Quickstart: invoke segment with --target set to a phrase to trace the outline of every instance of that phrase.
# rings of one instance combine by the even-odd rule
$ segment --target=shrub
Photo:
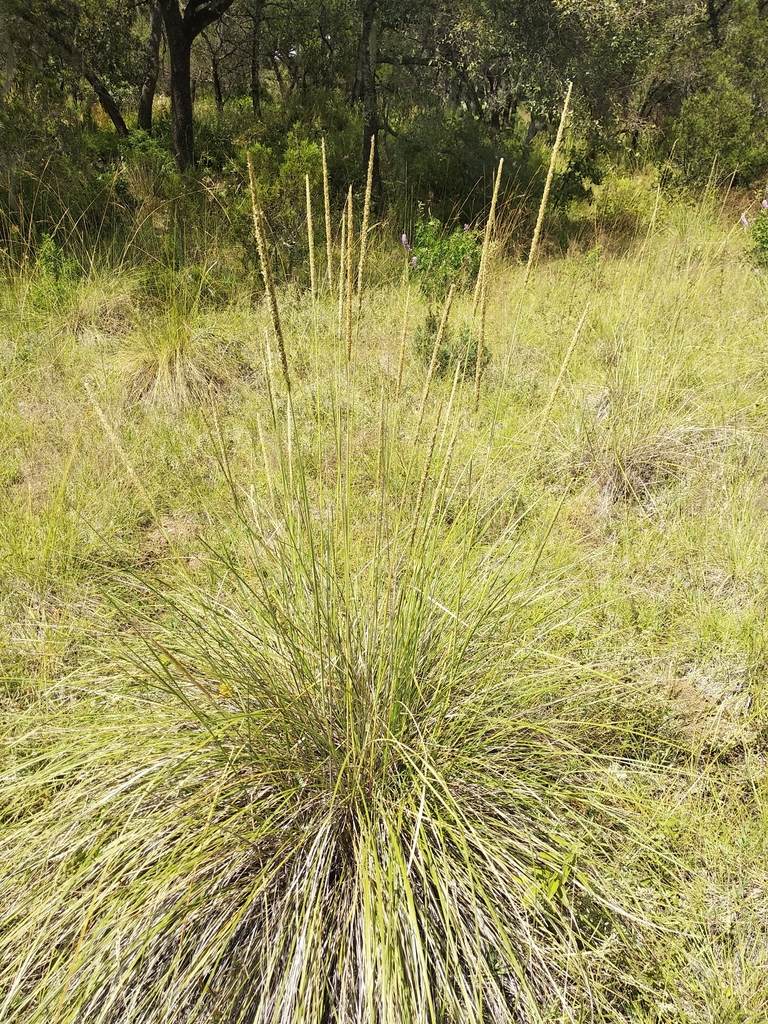
[[[275,247],[276,261],[285,276],[290,278],[297,272],[302,272],[307,262],[308,247],[306,225],[305,174],[317,186],[321,179],[321,160],[319,144],[306,138],[297,126],[288,135],[279,148],[256,143],[250,149],[260,201],[269,225],[269,236]],[[224,199],[230,202],[229,209],[232,226],[239,241],[248,249],[253,249],[251,202],[246,188],[245,153],[241,163],[233,164],[229,170],[229,180],[225,188]]]
[[[525,144],[526,125],[519,116],[509,126],[498,132],[467,111],[448,110],[438,101],[416,111],[410,106],[392,113],[391,121],[397,132],[382,148],[385,178],[395,185],[394,192],[401,194],[407,190],[411,197],[427,197],[432,211],[444,222],[452,218],[473,221],[487,210],[491,185],[489,169],[497,165],[500,157],[505,159],[505,180],[514,182],[515,195],[539,196],[550,153]],[[538,198],[531,198],[534,208]]]
[[[478,342],[470,321],[465,321],[457,332],[450,324],[446,325],[442,343],[438,351],[435,372],[439,375],[445,375],[454,371],[457,362],[463,362],[462,374],[466,377],[474,380],[476,370]],[[414,351],[427,366],[430,364],[439,327],[439,319],[434,311],[429,311],[422,324],[418,325],[414,335]],[[482,358],[483,370],[489,364],[491,357],[489,349],[485,345]]]
[[[768,207],[768,201],[763,200],[764,206],[750,224],[750,237],[746,251],[748,257],[755,266],[762,268],[768,268]]]
[[[441,224],[434,216],[425,222],[421,222],[415,227],[413,247],[406,245],[411,255],[412,267],[422,291],[428,299],[441,301],[445,296],[451,284],[463,289],[473,284],[479,271],[483,240],[466,223],[462,229],[458,227],[446,235]]]
[[[657,183],[647,178],[609,175],[603,183],[595,188],[595,196],[591,212],[594,222],[601,228],[613,235],[631,235],[647,229],[651,222],[657,201]]]
[[[684,101],[676,125],[679,159],[688,178],[695,182],[705,182],[715,169],[719,178],[737,174],[741,181],[752,181],[768,167],[768,149],[761,140],[764,136],[764,124],[759,121],[749,90],[739,88],[722,74],[713,89],[695,93]]]

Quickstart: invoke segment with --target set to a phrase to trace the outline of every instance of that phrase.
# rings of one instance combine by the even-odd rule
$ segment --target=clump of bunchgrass
[[[457,360],[447,408],[435,402],[431,386],[454,295],[452,287],[435,337],[414,433],[382,385],[375,474],[362,495],[350,332],[339,331],[335,378],[309,396],[288,374],[289,345],[263,263],[278,354],[266,347],[266,415],[256,420],[269,497],[236,476],[217,426],[213,438],[237,514],[192,580],[179,562],[165,578],[143,573],[114,580],[109,595],[122,617],[123,650],[61,701],[13,718],[0,744],[0,857],[0,1018],[12,1024],[138,1023],[305,1024],[522,1024],[558,1020],[628,1019],[632,1000],[644,984],[633,936],[659,896],[633,883],[653,876],[659,860],[638,814],[624,723],[611,720],[597,674],[579,664],[566,639],[575,614],[556,576],[540,569],[549,523],[519,539],[513,523],[488,538],[473,511],[484,482],[473,476],[473,452],[456,459],[456,441],[468,399]],[[314,445],[334,462],[328,480],[311,478],[304,452]],[[321,450],[319,428],[307,442],[298,429],[332,416],[332,452]],[[349,315],[353,294],[349,252],[345,269]],[[254,190],[254,221],[260,234],[264,223]]]
[[[194,325],[194,316],[187,316],[174,305],[167,313],[148,322],[127,342],[117,361],[125,396],[129,403],[139,402],[172,410],[178,410],[203,398],[211,387],[220,388],[230,379],[232,370],[232,356],[216,344],[214,332]]]
[[[580,465],[591,473],[611,500],[631,499],[642,503],[661,485],[679,478],[694,462],[707,442],[707,432],[692,424],[655,422],[645,418],[649,411],[641,405],[611,411],[608,398],[596,401],[595,412],[588,410],[584,431],[584,446],[581,452]]]
[[[578,471],[590,473],[611,500],[631,499],[643,503],[661,486],[678,479],[721,439],[722,432],[702,425],[689,396],[674,385],[674,364],[664,365],[664,352],[649,356],[645,366],[626,364],[622,359],[612,372],[607,386],[588,395],[584,403],[580,423],[573,438],[568,444]]]
[[[8,1022],[304,1021],[525,1022],[573,1012],[591,998],[589,953],[626,942],[607,863],[632,832],[608,771],[580,742],[573,709],[579,685],[525,660],[522,628],[540,636],[547,623],[526,574],[468,558],[460,542],[380,545],[366,565],[349,564],[349,539],[331,516],[320,521],[299,495],[274,530],[243,524],[251,558],[222,555],[210,589],[189,584],[161,590],[140,579],[126,611],[133,624],[127,642],[134,687],[126,691],[105,680],[101,696],[79,704],[72,717],[27,724],[6,749],[5,874],[0,891],[3,943],[2,1014]]]
[[[104,340],[124,336],[134,328],[137,317],[137,295],[139,282],[136,275],[125,272],[119,274],[94,272],[82,279],[73,295],[67,324],[78,340],[100,345]]]

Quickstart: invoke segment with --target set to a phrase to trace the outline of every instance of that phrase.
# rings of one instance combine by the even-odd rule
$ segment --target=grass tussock
[[[236,370],[236,361],[226,347],[218,344],[214,331],[195,325],[192,317],[172,308],[166,316],[157,318],[146,325],[124,347],[118,358],[118,370],[126,399],[131,404],[138,402],[175,411],[202,400],[214,389],[225,388]]]
[[[642,503],[652,496],[657,488],[680,477],[710,451],[713,445],[722,439],[722,432],[709,429],[687,416],[678,414],[670,416],[658,394],[628,393],[613,393],[607,389],[590,397],[583,417],[579,452],[575,460],[577,469],[593,475],[610,501],[629,499]]]
[[[605,759],[588,750],[578,706],[600,707],[596,687],[546,663],[530,649],[552,627],[549,601],[512,555],[474,558],[451,531],[414,549],[407,532],[376,546],[367,567],[350,563],[350,539],[332,518],[318,522],[296,466],[298,489],[275,531],[244,523],[239,543],[252,557],[220,558],[213,569],[219,586],[150,587],[142,577],[122,609],[130,621],[127,656],[133,685],[114,703],[89,697],[83,709],[100,720],[85,742],[71,742],[78,720],[38,733],[32,722],[15,736],[7,755],[18,784],[6,809],[5,854],[16,895],[0,894],[6,955],[4,1016],[8,1020],[200,1021],[531,1021],[603,998],[589,962],[611,946],[626,948],[640,911],[610,865],[630,836],[644,831],[629,794]],[[40,907],[41,919],[22,908]]]

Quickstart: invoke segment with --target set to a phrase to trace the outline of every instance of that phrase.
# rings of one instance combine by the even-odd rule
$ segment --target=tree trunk
[[[218,67],[218,60],[213,54],[211,59],[212,67],[212,81],[216,106],[219,113],[223,112],[224,102],[223,95]]]
[[[282,100],[286,100],[289,90],[286,89],[283,75],[276,54],[272,53],[271,56],[272,69],[279,88],[280,95]]]
[[[716,3],[711,0],[707,0],[707,13],[708,25],[713,45],[716,49],[720,48],[721,43],[719,27],[719,14]]]
[[[187,45],[183,37],[171,40],[171,33],[168,34],[171,86],[171,113],[174,156],[179,169],[183,171],[194,164],[194,138],[193,105],[191,75],[191,45]]]
[[[194,144],[193,99],[191,81],[191,49],[195,38],[211,24],[223,15],[232,4],[234,0],[187,0],[183,15],[178,0],[157,0],[161,9],[169,52],[171,86],[171,112],[174,153],[177,166],[182,171],[194,165]]]
[[[121,137],[126,137],[130,134],[117,104],[104,84],[88,65],[83,62],[80,71],[95,91],[101,105],[114,125],[117,135]]]
[[[216,48],[211,42],[207,34],[203,32],[202,36],[208,48],[211,61],[211,72],[215,103],[219,114],[223,111],[224,102],[219,71],[219,63]],[[193,104],[194,102],[194,93],[193,95]]]
[[[138,128],[149,133],[152,129],[153,103],[159,71],[159,56],[163,25],[161,12],[157,1],[153,0],[150,9],[150,28],[146,54],[147,61],[144,79],[141,87],[138,105]]]
[[[170,68],[171,113],[174,156],[178,168],[183,171],[194,163],[194,141],[193,106],[191,88],[191,47],[193,39],[186,30],[181,12],[177,0],[159,0],[166,34]]]
[[[723,17],[731,6],[734,0],[706,0],[707,24],[714,49],[719,49],[722,44],[722,37],[721,24]]]
[[[4,99],[10,90],[12,85],[16,66],[16,52],[5,23],[5,14],[0,8],[0,55],[3,59],[3,71],[0,77],[0,101]]]
[[[250,92],[253,111],[256,117],[261,117],[260,51],[260,47],[264,0],[255,0],[252,6],[252,16],[253,26],[251,40]]]
[[[363,173],[367,174],[372,142],[377,136],[380,126],[377,94],[376,73],[378,58],[378,45],[377,0],[364,0],[362,15],[360,44],[358,51],[358,66],[356,78],[357,99],[362,103],[363,113]],[[373,169],[373,194],[380,205],[383,195],[379,157],[379,145],[374,148]]]
[[[355,104],[362,101],[364,91],[365,73],[364,69],[365,57],[365,53],[366,31],[369,27],[367,23],[366,15],[367,9],[372,6],[371,0],[363,0],[362,21],[355,66],[355,73],[350,95],[351,104]]]

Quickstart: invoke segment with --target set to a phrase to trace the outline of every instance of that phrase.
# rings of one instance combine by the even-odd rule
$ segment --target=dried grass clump
[[[172,309],[166,316],[154,321],[137,333],[118,358],[118,371],[122,379],[125,397],[130,404],[139,402],[171,410],[179,410],[202,399],[213,388],[223,388],[231,378],[235,369],[233,357],[227,350],[217,346],[211,331],[193,328],[177,310]]]
[[[694,422],[692,411],[669,402],[666,396],[655,390],[634,389],[627,391],[610,389],[597,394],[586,405],[577,439],[577,447],[570,457],[578,472],[592,475],[612,501],[629,499],[642,503],[649,499],[658,488],[679,479],[719,441],[719,434]]]
[[[126,335],[133,330],[137,316],[137,301],[138,279],[127,274],[117,275],[106,275],[82,280],[73,297],[72,307],[68,320],[68,326],[79,341],[96,344]]]

